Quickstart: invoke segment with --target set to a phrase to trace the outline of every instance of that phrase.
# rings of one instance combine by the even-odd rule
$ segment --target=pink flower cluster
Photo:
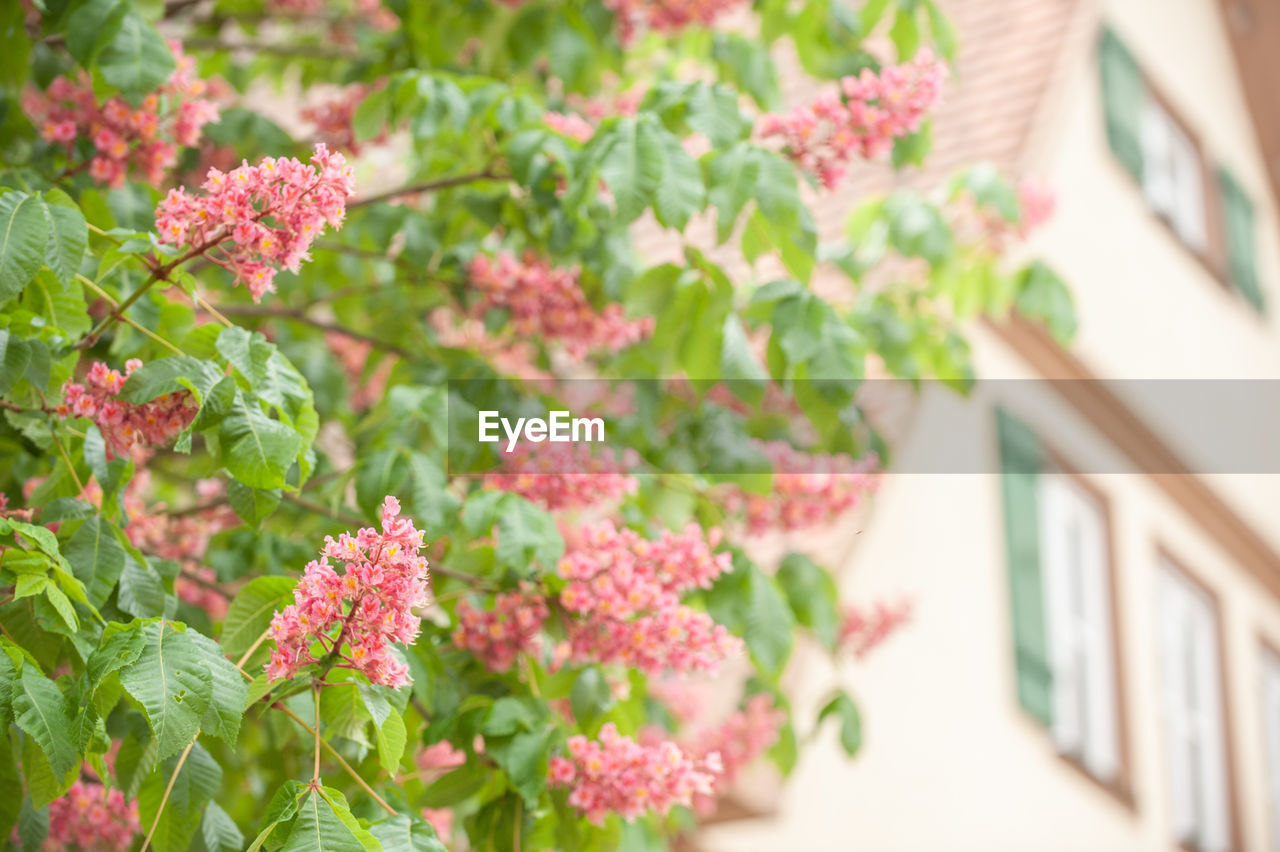
[[[598,312],[586,298],[579,283],[577,270],[553,267],[530,253],[521,262],[507,252],[494,259],[479,253],[472,261],[469,272],[471,280],[481,294],[474,311],[480,316],[491,309],[507,309],[510,313],[512,325],[517,335],[524,337],[534,336],[560,342],[571,357],[579,360],[592,350],[618,351],[639,341],[653,332],[653,318],[626,320],[621,304],[611,303]]]
[[[758,693],[748,699],[743,709],[735,712],[719,725],[690,739],[686,748],[695,758],[717,754],[722,766],[722,772],[716,776],[711,793],[695,797],[694,808],[705,816],[714,810],[715,802],[714,796],[720,794],[735,781],[740,772],[762,755],[777,742],[780,730],[787,720],[786,712],[776,707],[772,697],[765,693]]]
[[[808,454],[796,449],[785,441],[756,442],[756,446],[769,458],[774,475],[771,492],[765,496],[736,489],[730,496],[730,507],[745,514],[748,532],[759,535],[775,529],[794,530],[823,526],[858,504],[864,496],[873,493],[879,484],[878,458],[873,454],[856,461],[845,455]]]
[[[844,612],[840,631],[839,642],[840,647],[851,649],[856,658],[864,657],[910,619],[913,608],[911,601],[902,601],[895,604],[879,602],[872,607],[849,606]]]
[[[127,802],[119,789],[107,789],[99,782],[78,778],[63,796],[53,801],[48,808],[48,832],[41,848],[47,852],[77,849],[83,852],[124,852],[132,847],[134,839],[140,830],[137,801]]]
[[[605,6],[614,12],[619,40],[625,46],[631,44],[638,35],[649,30],[670,35],[690,26],[710,27],[719,15],[731,9],[745,5],[745,0],[605,0]]]
[[[595,127],[580,115],[576,113],[566,113],[554,111],[549,111],[543,114],[543,122],[554,132],[581,143],[590,140],[595,132]]]
[[[319,143],[308,165],[294,158],[265,158],[257,166],[243,165],[227,173],[211,168],[203,185],[204,196],[188,194],[184,189],[172,189],[156,208],[156,223],[161,242],[176,246],[186,245],[233,273],[236,283],[246,285],[256,302],[275,289],[273,280],[280,267],[297,272],[313,241],[323,232],[326,224],[340,229],[345,213],[346,200],[354,193],[354,176],[344,157]]]
[[[199,410],[189,392],[184,391],[165,394],[143,404],[132,404],[116,398],[128,376],[143,364],[139,359],[129,359],[124,375],[100,362],[95,362],[87,373],[84,384],[68,381],[62,386],[63,402],[55,409],[61,417],[85,417],[93,420],[101,431],[111,453],[124,456],[137,446],[166,444],[190,425]]]
[[[900,65],[883,67],[878,74],[865,68],[860,75],[842,78],[839,93],[822,94],[811,104],[799,106],[788,115],[767,115],[760,121],[759,130],[763,139],[777,138],[790,159],[831,190],[844,176],[849,161],[856,155],[869,159],[885,153],[895,140],[918,130],[926,114],[939,100],[948,67],[925,48],[913,60]]]
[[[362,147],[357,141],[353,124],[355,112],[368,95],[381,86],[357,83],[346,87],[334,97],[302,110],[301,117],[316,127],[316,135],[319,140],[336,149],[348,151],[353,155],[359,154]],[[385,127],[383,132],[370,142],[376,145],[386,142],[387,134]]]
[[[355,412],[364,411],[381,400],[396,359],[390,356],[383,358],[366,379],[364,371],[373,348],[372,343],[337,331],[327,331],[324,338],[326,344],[338,361],[346,377],[349,387],[349,403]]]
[[[452,636],[454,645],[475,655],[492,671],[499,672],[509,670],[520,653],[537,653],[541,647],[541,629],[549,615],[547,603],[542,597],[529,590],[517,592],[496,594],[493,610],[478,610],[465,600],[459,602],[456,609],[458,624]]]
[[[44,139],[64,145],[70,155],[78,136],[90,138],[97,152],[89,164],[89,174],[99,183],[117,187],[124,182],[129,165],[141,171],[149,183],[159,184],[176,161],[179,146],[188,147],[198,144],[204,126],[218,118],[218,109],[212,101],[201,98],[207,91],[206,82],[195,75],[194,58],[184,54],[178,41],[169,42],[177,66],[166,83],[133,108],[120,96],[113,96],[100,105],[88,75],[82,71],[75,79],[63,76],[55,78],[43,92],[31,88],[23,95],[23,110],[39,129]]]
[[[364,673],[371,682],[398,688],[409,681],[407,667],[392,654],[391,643],[414,644],[420,630],[420,619],[412,610],[427,604],[427,560],[417,554],[423,546],[423,536],[408,518],[400,518],[400,504],[390,495],[383,501],[380,532],[366,527],[353,536],[345,532],[336,539],[326,537],[321,559],[308,564],[294,593],[295,603],[276,613],[271,623],[271,636],[277,643],[265,672],[271,680],[293,677],[304,666],[325,661]],[[340,576],[327,560],[345,563],[345,572]]]
[[[610,721],[602,727],[598,740],[592,741],[581,735],[570,737],[567,743],[569,757],[554,756],[549,763],[549,781],[552,786],[573,788],[567,801],[598,826],[612,812],[629,821],[649,811],[664,815],[675,805],[692,805],[695,796],[712,794],[715,775],[720,771],[718,758],[712,754],[702,761],[696,760],[671,741],[643,744],[620,734]]]
[[[720,537],[716,529],[706,539],[697,524],[691,524],[681,533],[666,532],[656,541],[648,541],[629,529],[618,529],[608,521],[586,528],[561,561],[558,572],[567,582],[558,599],[565,610],[576,617],[567,628],[572,660],[589,661],[626,665],[655,676],[669,669],[680,672],[713,670],[725,658],[741,653],[743,643],[705,613],[679,603],[679,592],[695,588],[708,588],[719,574],[731,570],[730,555],[711,552]]]
[[[125,532],[131,544],[145,553],[178,562],[184,572],[175,581],[175,593],[185,602],[207,611],[213,620],[221,620],[226,614],[229,600],[212,586],[218,579],[215,570],[202,564],[211,536],[239,525],[241,521],[228,504],[212,502],[223,494],[224,486],[220,481],[213,479],[198,480],[195,486],[197,496],[207,507],[195,512],[169,514],[163,502],[148,504],[143,496],[150,486],[150,472],[143,468],[137,472],[126,487],[123,497],[123,504],[129,522]]]
[[[587,443],[530,444],[520,442],[509,456],[504,457],[503,472],[488,473],[484,479],[485,486],[517,494],[551,511],[581,508],[616,500],[636,490],[636,480],[623,472],[637,462],[634,451],[623,454],[620,461],[613,453],[595,453]]]

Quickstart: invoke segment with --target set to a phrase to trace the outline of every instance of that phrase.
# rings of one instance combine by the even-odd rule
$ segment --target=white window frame
[[[1122,766],[1119,741],[1119,705],[1116,690],[1115,654],[1107,519],[1104,507],[1085,487],[1068,474],[1047,470],[1039,479],[1040,544],[1045,616],[1053,676],[1053,717],[1052,734],[1056,747],[1104,784],[1113,785],[1120,781]]]
[[[1261,692],[1266,761],[1268,777],[1267,799],[1270,818],[1270,849],[1274,852],[1280,852],[1280,655],[1270,648],[1264,646],[1261,655]]]
[[[1208,249],[1206,192],[1204,173],[1199,150],[1178,120],[1156,99],[1148,92],[1140,118],[1140,142],[1143,154],[1143,193],[1151,209],[1166,220],[1182,242],[1197,253],[1204,253]]]
[[[1206,591],[1169,559],[1162,558],[1159,573],[1158,618],[1163,686],[1162,690],[1173,836],[1178,843],[1197,852],[1231,852],[1233,840],[1225,724],[1217,604]]]

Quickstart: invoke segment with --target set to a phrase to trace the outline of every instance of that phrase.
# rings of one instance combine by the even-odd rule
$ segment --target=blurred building
[[[931,176],[981,159],[1016,175],[1040,175],[1058,194],[1056,217],[1033,239],[1029,254],[1046,258],[1073,288],[1080,332],[1068,350],[1041,328],[1018,318],[971,329],[977,371],[984,380],[966,407],[930,390],[917,404],[900,440],[893,474],[866,515],[815,546],[842,574],[842,590],[852,600],[912,595],[914,621],[867,660],[833,669],[816,649],[801,649],[787,677],[799,719],[813,719],[835,682],[858,696],[864,715],[864,748],[854,761],[841,753],[833,725],[819,731],[792,778],[779,788],[765,774],[743,785],[737,816],[702,831],[701,850],[1280,850],[1280,477],[1244,464],[1214,464],[1214,419],[1239,418],[1239,402],[1201,405],[1209,432],[1181,434],[1155,379],[1200,379],[1186,393],[1204,395],[1212,379],[1280,380],[1280,3],[1277,0],[953,0],[945,4],[962,38],[956,78],[937,122]],[[821,226],[835,234],[863,183],[822,201]],[[939,454],[939,422],[946,423],[954,467],[932,462]]]

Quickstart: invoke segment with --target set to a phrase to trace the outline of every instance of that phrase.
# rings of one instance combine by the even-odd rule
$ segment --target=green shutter
[[[1020,703],[1027,711],[1047,725],[1052,724],[1052,675],[1045,619],[1040,557],[1038,500],[1038,479],[1043,467],[1043,454],[1039,440],[1026,424],[1001,410],[996,410],[1001,460],[1007,555],[1018,695]]]
[[[1143,159],[1139,124],[1146,96],[1145,85],[1141,72],[1129,51],[1109,29],[1103,29],[1099,45],[1099,58],[1107,137],[1110,148],[1123,165],[1140,182],[1143,172]]]
[[[1220,169],[1218,174],[1223,206],[1229,264],[1229,275],[1231,283],[1254,308],[1260,312],[1264,310],[1264,298],[1258,281],[1255,260],[1254,227],[1254,215],[1252,203],[1240,184],[1224,169]]]

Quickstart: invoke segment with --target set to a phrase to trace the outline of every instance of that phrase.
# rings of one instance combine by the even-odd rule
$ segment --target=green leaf
[[[845,692],[841,691],[826,704],[820,712],[817,721],[819,727],[828,716],[838,717],[840,725],[840,742],[847,755],[852,756],[858,752],[861,746],[862,737],[860,713],[856,704]]]
[[[20,791],[22,783],[17,764],[17,755],[13,745],[13,737],[9,734],[7,721],[0,714],[0,732],[0,790],[11,791]],[[0,837],[8,838],[18,821],[22,808],[23,796],[9,794],[0,797]]]
[[[86,586],[89,603],[96,608],[101,608],[110,596],[124,569],[126,552],[117,539],[110,523],[97,515],[85,521],[66,544],[65,555],[75,576]]]
[[[371,824],[369,828],[370,833],[382,844],[383,852],[449,852],[441,842],[430,823],[413,813],[400,813]]]
[[[175,62],[162,36],[141,15],[130,11],[120,22],[119,29],[98,56],[98,67],[104,81],[119,90],[126,100],[135,105],[145,96],[167,81],[175,68]]]
[[[175,778],[176,757],[161,762],[155,771],[146,779],[138,793],[139,818],[142,824],[148,826],[156,822],[152,843],[157,852],[186,852],[191,846],[201,822],[202,811],[217,793],[222,781],[222,768],[198,742],[193,748]],[[165,794],[170,778],[175,779],[165,802]],[[156,823],[157,812],[160,818]]]
[[[118,581],[117,592],[117,603],[122,611],[139,618],[149,618],[164,615],[166,608],[166,591],[162,580],[157,572],[145,561],[140,561],[141,557],[126,551],[123,570]]]
[[[114,38],[128,9],[127,4],[118,0],[90,0],[76,8],[67,21],[66,42],[68,51],[82,67],[90,68],[94,56],[103,44]]]
[[[763,673],[774,677],[780,673],[790,655],[793,641],[794,617],[774,580],[740,554],[735,554],[734,569],[720,577],[708,593],[708,610],[714,619],[745,639],[752,658]]]
[[[235,666],[224,654],[224,649],[212,639],[194,630],[188,630],[186,635],[196,643],[204,654],[204,664],[210,674],[211,692],[209,706],[201,725],[203,731],[219,737],[231,746],[235,746],[248,695],[248,684]]]
[[[575,679],[570,691],[570,704],[574,720],[583,728],[589,728],[612,703],[612,692],[607,681],[597,666],[590,666],[582,670]]]
[[[382,724],[375,727],[375,742],[380,762],[384,770],[394,776],[403,756],[407,741],[407,731],[402,716],[397,712],[391,712]]]
[[[655,121],[626,117],[611,120],[598,132],[588,147],[588,154],[599,164],[599,175],[613,196],[618,220],[622,225],[635,220],[653,200],[663,179],[665,158],[661,131]]]
[[[6,393],[14,383],[20,379],[26,370],[31,357],[31,347],[24,341],[11,334],[8,330],[0,329],[0,395]]]
[[[241,588],[229,607],[223,625],[220,643],[228,654],[237,655],[244,654],[267,629],[275,612],[292,602],[293,589],[296,585],[296,578],[273,576],[262,576],[254,579]]]
[[[486,741],[486,753],[492,757],[506,774],[512,786],[524,799],[527,806],[534,807],[545,786],[548,760],[553,740],[553,727],[541,726],[532,731],[519,733],[509,738],[501,737]]]
[[[292,830],[285,843],[282,852],[365,852],[365,847],[352,831],[336,813],[334,804],[317,790],[308,790],[300,800],[298,811]]]
[[[266,490],[253,488],[235,480],[230,480],[227,489],[228,500],[238,517],[255,529],[259,527],[262,521],[271,515],[279,505],[281,498],[281,489]]]
[[[663,152],[665,160],[663,174],[654,199],[654,212],[660,224],[671,228],[682,229],[686,226],[691,216],[704,207],[706,194],[701,171],[696,161],[686,152],[678,139],[673,135],[664,131],[662,139]]]
[[[137,404],[144,403],[162,395],[186,390],[191,392],[196,402],[201,405],[209,393],[225,376],[216,363],[184,355],[164,358],[148,362],[131,374],[118,395],[124,401]]]
[[[777,581],[786,596],[788,603],[798,622],[812,630],[816,637],[829,649],[834,649],[839,635],[840,619],[837,588],[831,575],[803,554],[793,553],[786,556],[780,566],[776,576]]]
[[[254,398],[243,391],[238,391],[231,411],[223,421],[220,430],[220,436],[224,443],[225,464],[231,475],[247,486],[262,489],[279,488],[285,484],[285,476],[295,460],[303,442],[298,433],[286,424],[268,417]]]
[[[10,192],[0,196],[0,306],[19,294],[43,264],[49,237],[49,226],[42,203],[38,198],[19,192]]]
[[[72,339],[78,338],[88,331],[91,324],[82,287],[77,283],[64,284],[58,281],[53,272],[42,269],[36,274],[23,293],[20,305],[34,315],[47,320],[46,326]]]
[[[523,574],[530,574],[531,562],[535,562],[545,571],[554,570],[564,552],[563,538],[552,516],[530,502],[521,498],[511,496],[504,501],[504,510],[498,518],[496,555],[499,561]]]
[[[56,685],[41,673],[34,664],[26,662],[12,688],[12,706],[15,724],[39,746],[57,779],[61,779],[76,768],[79,763],[71,734],[71,713],[68,703]]]
[[[1017,292],[1015,303],[1017,310],[1025,316],[1042,320],[1058,340],[1065,344],[1074,336],[1077,326],[1076,312],[1070,291],[1057,273],[1041,261],[1035,261],[1018,275]]]
[[[64,191],[54,188],[45,193],[43,206],[49,234],[45,262],[61,284],[67,285],[73,281],[88,243],[88,231],[84,217],[79,208]]]
[[[142,652],[135,661],[120,670],[121,685],[142,707],[158,742],[158,759],[163,760],[182,750],[194,739],[209,708],[212,694],[212,679],[205,650],[184,626],[156,620],[141,628],[144,641]]]
[[[195,852],[240,852],[245,846],[245,839],[233,819],[214,801],[210,801],[206,806],[196,839]]]

